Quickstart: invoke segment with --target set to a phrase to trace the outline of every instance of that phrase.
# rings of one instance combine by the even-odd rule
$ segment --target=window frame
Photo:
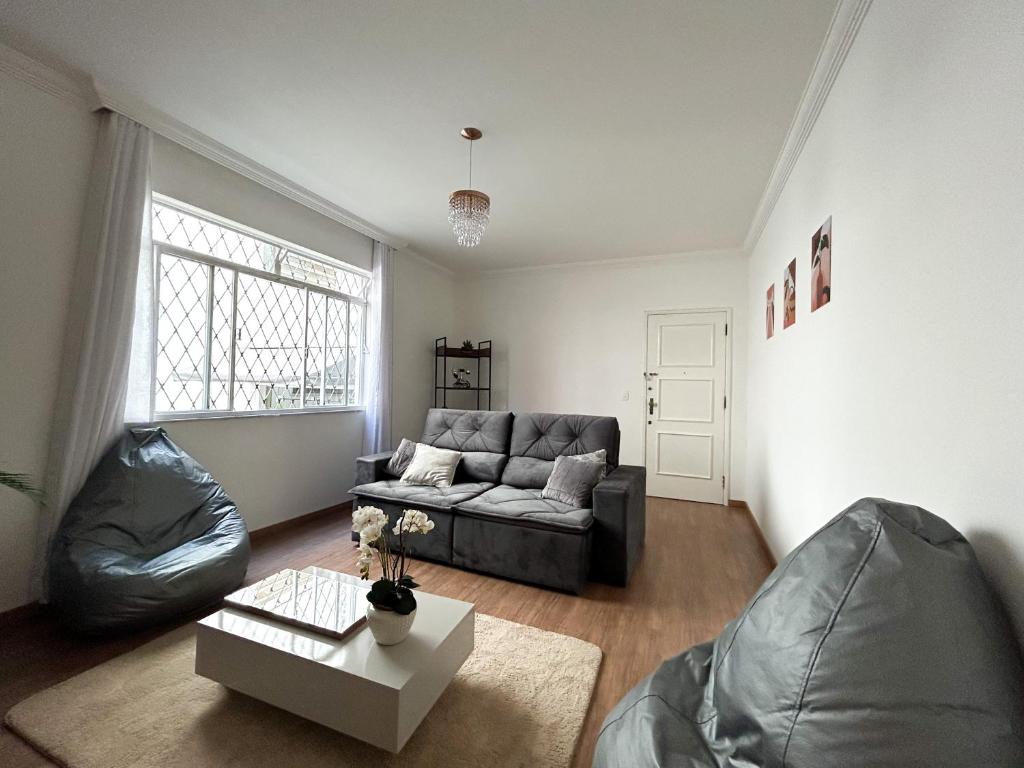
[[[152,244],[153,292],[152,312],[150,398],[153,410],[153,422],[166,422],[359,411],[366,410],[367,333],[369,300],[240,263],[153,239]],[[346,329],[350,328],[352,303],[362,307],[358,357],[360,362],[356,386],[362,402],[355,404],[304,405],[300,407],[256,410],[202,409],[175,411],[156,411],[157,361],[159,352],[160,260],[163,254],[198,263],[208,269],[211,277],[214,267],[232,271],[232,337],[230,345],[228,393],[230,406],[234,406],[236,353],[238,302],[237,288],[239,275],[244,274],[254,278],[282,284],[304,291],[303,301],[307,309],[303,318],[303,372],[300,388],[300,402],[305,403],[306,381],[306,361],[308,352],[309,294],[316,293],[346,303]],[[153,203],[180,211],[304,257],[373,279],[370,271],[322,255],[303,247],[158,193],[152,193]],[[204,350],[204,402],[209,403],[211,366],[210,362],[212,294],[210,290],[207,299]],[[326,376],[321,375],[322,391],[326,388]]]

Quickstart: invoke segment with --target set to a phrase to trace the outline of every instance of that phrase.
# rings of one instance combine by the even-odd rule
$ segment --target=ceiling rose
[[[464,247],[474,247],[478,245],[489,222],[490,210],[490,198],[485,193],[472,189],[472,152],[473,142],[481,138],[482,133],[478,128],[466,127],[461,132],[461,136],[469,141],[469,188],[453,191],[449,197],[449,219],[457,244]]]

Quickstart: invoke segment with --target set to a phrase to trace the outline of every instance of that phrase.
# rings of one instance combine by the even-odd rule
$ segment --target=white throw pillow
[[[454,478],[456,468],[463,455],[457,451],[437,448],[426,444],[418,443],[416,447],[412,460],[400,479],[403,484],[426,485],[442,488],[450,487]]]

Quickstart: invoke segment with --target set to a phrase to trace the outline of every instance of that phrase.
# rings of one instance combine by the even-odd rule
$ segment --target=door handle
[[[652,396],[649,400],[648,404],[649,410],[649,415],[653,415],[654,413],[654,409],[656,404],[654,399]]]

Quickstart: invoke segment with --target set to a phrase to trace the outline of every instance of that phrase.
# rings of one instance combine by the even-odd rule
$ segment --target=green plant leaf
[[[393,592],[377,594],[369,593],[366,599],[378,609],[391,611],[395,610],[399,600],[397,593]]]
[[[383,610],[395,610],[399,602],[398,587],[393,581],[386,579],[381,579],[373,583],[370,591],[367,596],[368,601],[377,608]]]
[[[398,587],[396,594],[397,600],[396,604],[393,610],[400,615],[407,615],[416,609],[417,606],[415,598],[411,590],[404,587]]]
[[[401,577],[398,582],[401,587],[405,587],[409,589],[414,589],[421,586],[413,580],[412,576],[407,574]]]

